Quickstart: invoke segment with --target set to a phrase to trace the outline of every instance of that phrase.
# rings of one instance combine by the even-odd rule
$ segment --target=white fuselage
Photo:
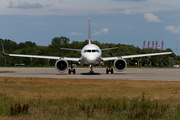
[[[82,50],[81,51],[81,60],[80,61],[82,65],[98,65],[102,62],[101,55],[101,53],[102,55],[101,50],[97,45],[93,44],[89,44],[85,46],[84,46]]]

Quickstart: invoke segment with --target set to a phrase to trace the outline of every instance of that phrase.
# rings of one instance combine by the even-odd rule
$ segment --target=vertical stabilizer
[[[90,17],[89,19],[89,26],[88,39],[88,43],[91,44],[91,39],[90,26]]]

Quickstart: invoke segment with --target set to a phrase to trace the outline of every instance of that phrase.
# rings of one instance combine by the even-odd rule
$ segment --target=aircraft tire
[[[94,74],[94,71],[90,71],[89,74]]]
[[[76,74],[76,70],[74,68],[73,70],[73,74]]]
[[[71,70],[69,68],[68,73],[69,74],[71,74]]]
[[[110,73],[109,72],[108,67],[106,70],[106,74]]]
[[[113,74],[113,68],[111,68],[111,74]]]

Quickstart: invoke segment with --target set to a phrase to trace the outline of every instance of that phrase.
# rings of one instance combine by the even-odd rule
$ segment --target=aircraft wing
[[[115,60],[119,58],[124,58],[122,59],[131,58],[141,57],[150,56],[162,55],[171,54],[172,54],[172,52],[164,52],[160,53],[154,53],[146,54],[132,55],[123,56],[115,57],[110,57],[102,58],[103,61]]]
[[[30,55],[16,54],[8,54],[4,52],[4,48],[2,44],[3,53],[5,54],[5,55],[17,57],[24,57],[33,58],[37,58],[50,59],[56,59],[54,60],[63,59],[69,61],[73,61],[78,62],[79,60],[79,58],[75,58],[63,57],[52,56],[48,56],[34,55]]]
[[[79,49],[74,49],[66,48],[62,48],[60,49],[67,50],[78,51],[82,51]]]
[[[118,49],[118,47],[113,47],[115,48],[109,48],[101,49],[101,51],[114,49]]]
[[[75,58],[63,57],[49,56],[33,55],[29,55],[15,54],[4,54],[7,55],[17,57],[24,57],[33,58],[37,58],[50,59],[56,59],[54,60],[63,59],[69,61],[73,61],[78,62],[79,60],[79,58]]]
[[[61,57],[50,56],[46,56],[36,55],[29,55],[15,54],[4,54],[7,55],[17,57],[25,57],[34,58],[38,58],[51,59],[56,59],[57,60],[61,58]]]
[[[79,62],[80,58],[73,58],[65,57],[62,59],[69,61]]]

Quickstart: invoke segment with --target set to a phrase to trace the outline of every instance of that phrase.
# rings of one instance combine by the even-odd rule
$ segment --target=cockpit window
[[[91,52],[91,50],[87,50],[87,52]]]
[[[92,49],[94,50],[83,50],[85,51],[82,53],[90,52],[88,53],[92,52],[96,52],[100,53],[101,52],[97,49]]]
[[[96,52],[96,50],[92,50],[92,52]]]
[[[99,50],[97,50],[95,51],[99,53]]]

